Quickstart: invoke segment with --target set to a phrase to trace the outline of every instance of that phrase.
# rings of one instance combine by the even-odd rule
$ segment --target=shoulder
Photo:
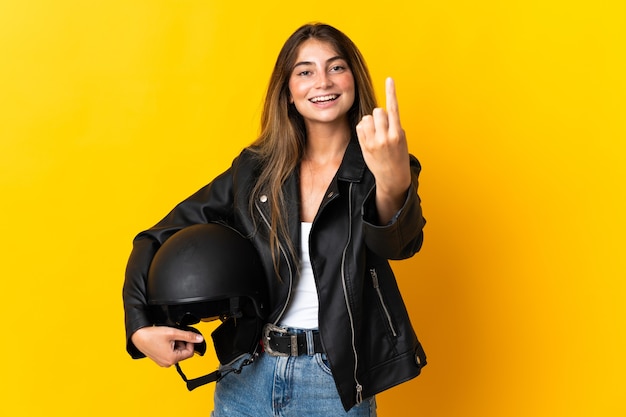
[[[254,148],[249,146],[243,149],[238,156],[236,156],[232,163],[232,169],[236,172],[243,172],[247,174],[252,172],[256,172],[260,169],[261,161],[258,153]]]

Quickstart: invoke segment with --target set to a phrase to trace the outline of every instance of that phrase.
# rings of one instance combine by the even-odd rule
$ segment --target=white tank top
[[[310,260],[309,247],[309,237],[312,223],[301,222],[301,269],[299,278],[293,290],[290,303],[280,323],[281,326],[302,329],[318,329],[318,298],[317,291]]]

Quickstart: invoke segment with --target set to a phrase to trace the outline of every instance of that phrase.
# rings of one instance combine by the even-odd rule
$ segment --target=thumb
[[[174,344],[172,354],[174,355],[173,364],[189,358],[193,357],[195,352],[194,345],[195,344],[181,341],[176,341],[172,343]]]

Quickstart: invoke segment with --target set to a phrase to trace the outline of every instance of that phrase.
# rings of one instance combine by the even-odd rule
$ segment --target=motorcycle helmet
[[[147,299],[155,324],[175,327],[201,333],[190,326],[199,322],[219,319],[223,322],[212,334],[215,349],[220,363],[224,364],[245,353],[252,353],[256,350],[263,321],[267,314],[267,289],[262,266],[257,251],[248,239],[229,226],[216,223],[190,225],[180,230],[167,239],[157,251],[148,270]],[[204,377],[201,381],[188,381],[177,364],[177,369],[190,389],[219,378],[219,374]],[[196,346],[196,351],[201,355],[205,353],[206,346],[204,342]]]

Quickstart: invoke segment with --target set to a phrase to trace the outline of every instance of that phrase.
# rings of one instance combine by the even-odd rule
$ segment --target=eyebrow
[[[314,65],[314,62],[310,61],[299,61],[301,62],[297,62],[293,67],[294,69],[299,66],[312,65]],[[341,56],[337,55],[326,60],[326,64],[336,60],[344,60],[346,59]]]

